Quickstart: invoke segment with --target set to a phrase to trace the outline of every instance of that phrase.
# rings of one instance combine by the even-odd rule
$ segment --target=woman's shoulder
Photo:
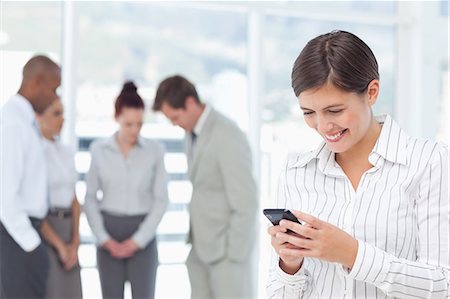
[[[145,149],[150,150],[148,151],[163,153],[165,152],[165,148],[163,144],[160,141],[143,137],[139,137],[139,142],[141,146]]]
[[[431,156],[430,161],[432,164],[445,162],[448,163],[449,155],[449,148],[447,144],[443,142],[438,141],[434,141],[433,144],[434,150]]]
[[[305,166],[310,162],[316,157],[316,150],[312,150],[308,151],[293,153],[288,154],[286,161],[284,165],[286,169],[301,168]]]
[[[105,146],[109,143],[109,139],[111,138],[99,138],[94,140],[93,140],[90,145],[89,148],[91,152],[97,150],[98,150]]]
[[[62,155],[66,157],[71,157],[75,156],[75,150],[71,149],[73,148],[68,145],[60,142],[55,142],[55,146]]]
[[[425,161],[432,164],[442,160],[448,160],[449,154],[449,148],[447,144],[443,142],[430,139],[424,138],[409,137],[406,145],[408,160],[412,161],[415,160],[419,163]]]

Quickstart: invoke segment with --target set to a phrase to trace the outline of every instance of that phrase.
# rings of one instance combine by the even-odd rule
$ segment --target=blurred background
[[[260,207],[271,207],[281,165],[287,154],[314,149],[320,140],[314,132],[306,126],[290,85],[291,66],[307,41],[318,35],[336,29],[346,30],[356,34],[370,46],[378,60],[381,78],[381,92],[374,113],[390,113],[409,134],[449,142],[449,9],[448,0],[411,2],[383,1],[289,1],[119,2],[45,2],[41,1],[25,2],[1,1],[0,56],[1,69],[0,106],[19,89],[23,64],[32,56],[39,53],[48,55],[64,67],[61,94],[65,107],[65,126],[61,139],[76,149],[76,165],[79,176],[76,192],[83,204],[85,188],[84,178],[90,164],[89,145],[92,140],[111,135],[117,128],[113,116],[113,103],[125,80],[134,80],[147,106],[143,136],[159,140],[166,148],[165,164],[170,176],[169,190],[170,206],[158,229],[160,264],[157,273],[156,298],[189,298],[190,287],[184,262],[190,247],[185,242],[189,219],[186,209],[192,189],[186,175],[187,165],[183,149],[184,131],[173,126],[161,115],[150,112],[157,85],[165,77],[176,73],[184,75],[196,85],[202,99],[233,119],[247,134],[252,146],[255,164],[254,172],[260,187]],[[86,220],[82,214],[80,258],[84,298],[101,298],[96,261],[94,240]],[[266,235],[267,221],[261,217],[257,274],[259,296],[263,298],[271,245]],[[125,296],[131,296],[129,287]]]

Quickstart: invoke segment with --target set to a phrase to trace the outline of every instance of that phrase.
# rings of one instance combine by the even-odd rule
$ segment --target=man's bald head
[[[36,112],[41,113],[57,98],[56,91],[60,84],[61,80],[61,69],[56,63],[46,56],[38,55],[33,57],[27,62],[23,68],[23,78],[21,86],[18,93],[25,97],[31,104]]]
[[[53,61],[49,58],[45,56],[41,55],[38,55],[33,57],[24,65],[23,70],[23,79],[29,79],[37,75],[45,75],[52,72],[61,70],[60,69],[60,67]]]

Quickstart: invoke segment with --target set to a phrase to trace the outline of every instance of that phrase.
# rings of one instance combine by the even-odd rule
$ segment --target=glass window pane
[[[34,2],[2,1],[1,6],[0,52],[2,65],[1,70],[1,75],[0,106],[12,95],[16,93],[20,86],[22,78],[22,69],[25,63],[35,54],[46,54],[59,63],[59,58],[61,49],[62,15],[62,2]]]
[[[363,15],[367,15],[371,17],[375,15],[394,15],[397,11],[397,5],[396,1],[300,1],[292,0],[290,1],[286,1],[274,2],[281,8],[285,7],[293,11],[314,12],[314,13],[340,15],[346,14],[350,15],[354,14]]]
[[[26,51],[46,53],[50,52],[55,53],[60,53],[62,24],[62,2],[43,2],[45,1],[34,2],[2,1],[2,30],[1,35],[2,49],[9,51]]]
[[[198,89],[202,100],[217,105],[245,127],[247,121],[246,98],[246,14],[187,7],[180,7],[155,3],[117,2],[78,2],[77,7],[79,18],[79,53],[77,111],[79,124],[89,121],[101,121],[106,124],[113,122],[113,102],[119,91],[124,80],[135,80],[146,103],[150,106],[154,96],[156,86],[164,77],[178,73],[184,75],[194,82]],[[145,121],[154,123],[158,121],[157,117],[149,112]],[[245,113],[237,114],[232,111],[244,106]],[[226,99],[226,105],[220,105]],[[237,89],[241,92],[232,92]],[[181,18],[180,8],[183,12]]]

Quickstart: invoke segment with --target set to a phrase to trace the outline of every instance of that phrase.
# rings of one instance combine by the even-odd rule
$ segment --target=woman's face
[[[116,120],[119,125],[119,135],[122,140],[129,144],[135,144],[139,136],[140,131],[143,124],[143,120],[144,110],[139,108],[128,107],[124,107],[121,112],[117,117],[116,115]]]
[[[61,100],[57,99],[50,104],[44,111],[42,114],[38,115],[38,119],[42,133],[47,139],[51,139],[60,134],[64,121],[64,111],[63,106]]]
[[[304,91],[299,95],[299,101],[306,123],[320,134],[328,146],[330,150],[336,153],[343,153],[363,142],[367,142],[364,138],[373,124],[374,124],[371,106],[375,103],[378,92],[379,84],[377,80],[373,80],[369,85],[368,89],[365,93],[361,94],[343,91],[332,84],[328,83],[318,88]]]

